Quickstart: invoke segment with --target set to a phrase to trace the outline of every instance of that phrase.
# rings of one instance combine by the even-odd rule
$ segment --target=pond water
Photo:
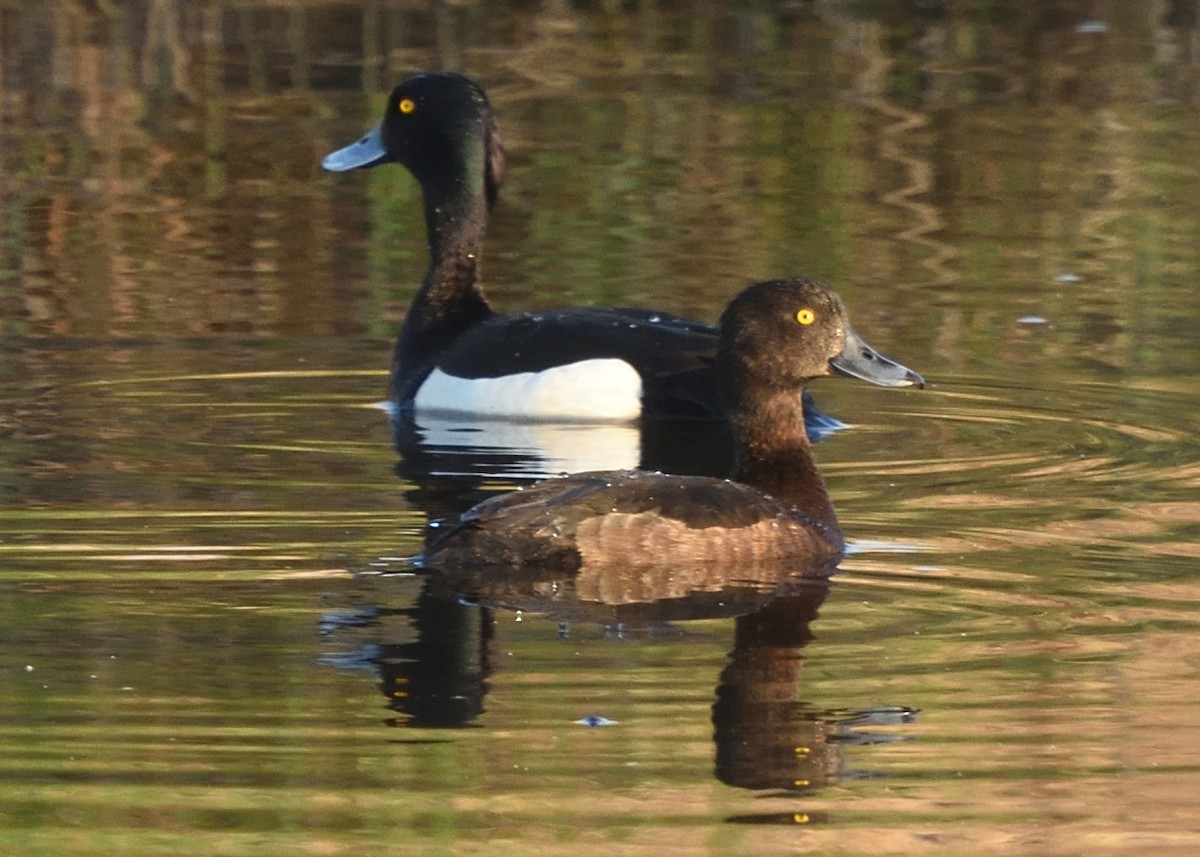
[[[30,4],[0,0],[0,848],[6,855],[549,854],[1194,854],[1200,852],[1200,443],[1200,299],[1200,32],[1193,3],[1044,2],[551,3],[159,2]],[[324,176],[317,161],[371,125],[389,87],[407,72],[461,69],[485,85],[498,111],[511,169],[488,235],[488,294],[505,309],[590,303],[652,306],[709,320],[748,281],[798,273],[833,281],[869,342],[925,375],[929,389],[897,392],[830,378],[813,385],[821,406],[850,424],[815,450],[852,548],[829,586],[729,587],[623,605],[580,584],[488,582],[484,596],[468,600],[408,568],[427,518],[565,463],[637,459],[627,430],[435,425],[418,448],[396,446],[382,406],[391,341],[425,267],[418,191],[402,168]]]

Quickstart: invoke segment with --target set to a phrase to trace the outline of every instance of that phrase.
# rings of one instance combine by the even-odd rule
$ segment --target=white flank
[[[638,419],[641,411],[641,378],[635,369],[623,360],[612,358],[597,358],[554,367],[543,371],[480,379],[459,378],[435,369],[418,390],[413,404],[418,415],[429,413],[458,414],[518,420],[567,422],[624,422]]]

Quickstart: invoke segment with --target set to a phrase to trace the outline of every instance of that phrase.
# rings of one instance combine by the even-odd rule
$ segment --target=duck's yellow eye
[[[416,104],[414,100],[410,98],[403,98],[398,103],[397,107],[399,112],[403,114],[411,114],[416,108]]]
[[[812,324],[815,320],[815,314],[813,310],[809,308],[800,309],[796,314],[796,321],[800,324],[806,326]]]

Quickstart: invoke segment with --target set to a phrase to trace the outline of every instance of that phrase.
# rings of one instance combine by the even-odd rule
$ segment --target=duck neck
[[[736,480],[752,486],[795,508],[811,518],[840,546],[843,539],[835,512],[812,454],[805,426],[800,391],[791,388],[736,392],[727,406],[737,441]]]
[[[432,369],[437,359],[464,331],[494,315],[482,291],[480,272],[482,248],[488,212],[483,173],[481,166],[476,176],[468,169],[458,170],[449,178],[434,177],[422,182],[430,261],[430,266],[402,327],[395,352],[391,385],[393,397],[402,402],[411,398]]]

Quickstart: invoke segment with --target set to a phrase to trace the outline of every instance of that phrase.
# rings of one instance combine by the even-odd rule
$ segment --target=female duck
[[[851,331],[842,301],[827,285],[795,278],[754,284],[733,299],[721,318],[716,373],[722,402],[733,429],[737,458],[735,481],[632,471],[591,472],[547,481],[482,502],[454,521],[431,522],[423,562],[434,569],[482,565],[534,565],[576,569],[603,564],[654,566],[705,563],[732,565],[784,559],[826,564],[844,552],[843,535],[811,453],[804,425],[801,393],[807,380],[837,372],[885,386],[925,386],[920,375],[879,355]]]
[[[509,316],[494,313],[481,289],[480,264],[487,217],[502,182],[505,158],[494,115],[484,92],[470,80],[457,74],[433,73],[408,77],[390,94],[382,121],[360,140],[327,156],[322,165],[329,171],[346,171],[397,162],[407,167],[422,187],[431,264],[401,331],[393,360],[390,389],[393,400],[416,411],[533,420],[624,422],[639,419],[713,419],[721,416],[712,369],[718,338],[714,327],[663,312],[637,309],[578,308]],[[822,418],[810,407],[812,421]]]

